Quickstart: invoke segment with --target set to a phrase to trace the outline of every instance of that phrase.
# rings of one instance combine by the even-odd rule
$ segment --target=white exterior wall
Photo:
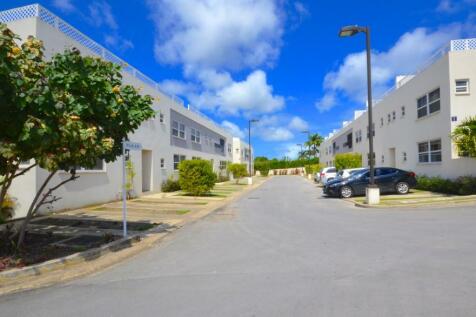
[[[476,50],[466,50],[464,51],[450,51],[431,65],[374,105],[373,118],[375,125],[374,149],[376,166],[390,166],[413,171],[420,175],[437,176],[452,178],[464,175],[476,175],[476,160],[471,158],[459,158],[450,137],[452,129],[465,118],[476,113],[476,93],[473,89],[468,95],[455,95],[455,79],[469,79],[471,84],[476,84]],[[328,138],[320,146],[321,162],[331,166],[334,162],[334,155],[325,151],[343,135],[352,129],[353,139],[353,149],[344,151],[361,153],[363,157],[363,165],[367,167],[368,143],[367,134],[368,114],[366,112]],[[418,142],[441,139],[442,147],[442,161],[435,163],[418,163]],[[430,91],[440,87],[440,111],[421,118],[417,118],[417,99]],[[358,130],[362,130],[362,142],[356,143],[356,134]],[[405,106],[405,116],[401,114],[401,106]],[[451,122],[451,116],[457,116],[457,122]],[[387,123],[388,113],[392,116],[391,122]],[[392,111],[397,113],[394,121]],[[385,120],[381,127],[381,118]],[[405,151],[407,159],[403,160]],[[393,159],[393,148],[396,154]],[[385,157],[382,163],[382,155]]]
[[[208,119],[197,113],[184,107],[181,103],[128,73],[123,71],[124,83],[140,88],[142,93],[155,97],[159,97],[159,101],[154,100],[153,107],[157,114],[155,118],[143,123],[139,129],[129,137],[130,141],[142,143],[143,151],[151,151],[152,160],[151,165],[149,191],[156,192],[160,191],[162,183],[169,177],[176,177],[178,172],[173,170],[173,154],[185,155],[187,160],[196,157],[213,161],[214,170],[218,172],[220,161],[234,161],[233,151],[228,152],[228,144],[233,145],[233,136]],[[54,210],[61,210],[81,207],[116,200],[120,198],[122,178],[122,157],[118,161],[107,163],[104,171],[78,171],[80,178],[63,186],[54,193],[62,199],[54,203]],[[222,136],[225,140],[225,150],[224,155],[212,154],[171,145],[171,109],[192,120],[196,123]],[[95,55],[92,51],[67,36],[54,27],[35,17],[6,23],[10,28],[23,39],[32,34],[44,42],[46,58],[50,58],[54,53],[61,52],[66,48],[77,47],[84,55]],[[25,216],[28,206],[39,187],[48,174],[44,169],[36,168],[15,180],[9,193],[17,199],[18,207],[15,214],[16,218]],[[142,195],[142,151],[131,151],[131,158],[136,174],[134,181],[134,190],[138,195]],[[66,172],[58,172],[49,184],[56,184],[68,177]],[[165,115],[163,124],[159,122],[159,112]],[[186,139],[190,142],[190,128],[186,128]],[[159,167],[161,157],[165,160],[164,168]]]
[[[245,164],[248,171],[249,171],[249,159],[248,155],[249,149],[249,144],[241,140],[240,138],[234,137],[233,140],[233,163]],[[254,156],[253,149],[251,149],[251,155],[252,163],[254,160]]]

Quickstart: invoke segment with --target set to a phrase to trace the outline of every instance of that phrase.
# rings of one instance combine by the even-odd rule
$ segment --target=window
[[[178,137],[182,139],[185,139],[185,125],[176,121],[173,121],[172,124],[172,135],[176,137]]]
[[[460,79],[455,81],[455,93],[458,94],[468,94],[469,92],[469,79]]]
[[[175,154],[173,156],[173,166],[174,170],[178,170],[179,164],[182,161],[186,159],[185,155],[181,155]]]
[[[392,113],[392,120],[396,120],[396,113],[394,110]]]
[[[431,141],[427,141],[419,143],[418,144],[418,148],[419,162],[422,163],[426,163],[441,162],[442,160],[441,144],[441,140],[435,140]]]
[[[405,115],[405,106],[402,106],[401,109],[401,117],[404,117]]]
[[[356,132],[356,143],[358,143],[362,141],[362,132],[363,131],[359,130],[357,131]]]
[[[105,171],[105,164],[104,160],[100,159],[96,159],[95,165],[92,167],[78,167],[77,166],[76,171],[80,172],[83,171]]]
[[[219,164],[219,169],[222,170],[226,170],[227,166],[227,161],[220,161]]]
[[[192,156],[192,160],[201,160],[201,157]]]
[[[179,133],[178,131],[178,127],[179,125],[177,121],[173,121],[172,124],[172,135],[176,137],[178,137]]]
[[[428,94],[417,99],[417,117],[420,118],[436,112],[440,110],[440,89],[438,88],[429,93]]]
[[[200,133],[201,132],[197,130],[192,128],[191,131],[191,141],[197,143],[201,143]]]
[[[160,161],[160,168],[165,168],[165,162],[164,158],[161,158]]]
[[[164,123],[164,115],[165,114],[161,113],[159,115],[159,121],[160,123]]]

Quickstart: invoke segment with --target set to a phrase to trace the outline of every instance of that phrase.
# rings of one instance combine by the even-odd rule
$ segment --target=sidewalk
[[[264,183],[267,177],[255,177],[251,186],[244,184],[245,180],[238,185],[230,182],[220,183],[216,185],[210,196],[195,197],[187,196],[182,192],[166,193],[156,193],[142,196],[127,202],[128,210],[128,226],[130,230],[128,238],[121,238],[122,232],[122,202],[113,202],[101,205],[58,213],[44,217],[40,217],[34,220],[29,227],[29,231],[38,235],[51,235],[61,237],[61,241],[53,243],[60,247],[64,244],[70,247],[83,247],[82,252],[71,254],[41,263],[17,269],[11,269],[0,272],[0,295],[59,283],[93,273],[122,261],[152,246],[175,230],[204,217]],[[97,242],[102,242],[105,236],[117,238],[105,245]],[[93,249],[88,247],[92,245]]]

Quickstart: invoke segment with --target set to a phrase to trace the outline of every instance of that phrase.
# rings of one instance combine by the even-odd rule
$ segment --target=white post
[[[126,161],[125,152],[126,154],[125,147],[125,140],[123,140],[122,145],[122,160],[123,166],[122,185],[122,189],[123,209],[123,237],[127,237],[127,210],[126,201],[127,197],[126,188]]]

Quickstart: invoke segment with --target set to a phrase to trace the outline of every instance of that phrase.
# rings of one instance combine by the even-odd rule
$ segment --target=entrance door
[[[395,148],[389,148],[389,167],[396,167],[396,152]]]
[[[148,150],[142,150],[142,192],[147,192],[152,190],[152,151]]]

